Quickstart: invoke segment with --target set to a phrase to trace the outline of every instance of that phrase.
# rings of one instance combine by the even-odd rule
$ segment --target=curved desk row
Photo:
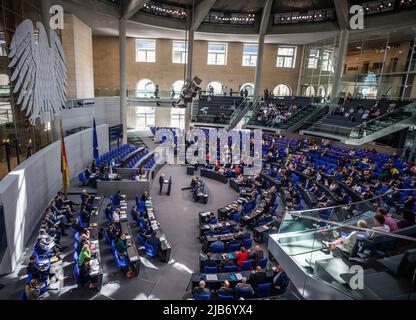
[[[201,177],[206,177],[223,183],[227,183],[228,181],[228,177],[222,174],[220,174],[212,170],[204,169],[206,168],[202,168],[201,167],[200,172]]]

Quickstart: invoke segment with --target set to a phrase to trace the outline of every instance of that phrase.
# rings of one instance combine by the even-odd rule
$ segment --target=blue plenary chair
[[[265,283],[263,284],[259,284],[256,289],[256,295],[260,297],[266,297],[271,295],[271,291],[272,283]]]
[[[234,265],[235,266],[224,266],[223,269],[224,272],[235,272],[240,271],[239,267]]]
[[[145,243],[145,251],[146,255],[150,256],[151,257],[157,256],[156,255],[157,253],[153,246],[152,246],[149,244]]]
[[[244,261],[241,267],[241,270],[244,271],[248,271],[253,269],[254,261],[251,259]]]
[[[123,269],[121,268],[126,268],[128,265],[129,261],[128,257],[122,258],[119,255],[118,251],[116,249],[114,253],[115,259],[115,260],[117,267]]]
[[[237,223],[238,223],[241,217],[241,214],[238,212],[233,214],[232,219]]]
[[[265,269],[267,265],[268,261],[268,258],[266,257],[264,258],[259,260],[258,262],[258,266],[259,266],[263,269]]]
[[[252,245],[252,239],[244,239],[242,243],[242,244],[246,249],[250,249]]]
[[[137,236],[137,241],[141,246],[145,246],[145,241],[143,237],[139,234]]]
[[[217,267],[215,266],[204,266],[203,271],[203,273],[217,273]]]
[[[84,171],[83,173],[82,171],[78,176],[79,181],[80,181],[83,186],[87,185],[89,181],[85,175]]]
[[[236,287],[236,297],[237,299],[241,298],[248,299],[253,297],[252,291],[248,288],[240,288]]]
[[[239,251],[241,247],[240,243],[230,243],[228,246],[228,247],[227,251],[230,252],[234,252]]]
[[[211,299],[211,295],[209,294],[194,294],[193,296],[195,300],[209,300]]]
[[[216,299],[217,300],[232,300],[235,298],[231,295],[227,295],[217,294]]]

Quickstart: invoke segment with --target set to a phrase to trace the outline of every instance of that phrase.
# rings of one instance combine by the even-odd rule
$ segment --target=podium
[[[165,179],[164,181],[165,182],[163,183],[168,185],[168,188],[166,193],[169,197],[170,196],[172,183],[172,178],[170,177],[169,179]]]
[[[195,166],[187,166],[187,175],[194,175],[195,168],[193,167]]]

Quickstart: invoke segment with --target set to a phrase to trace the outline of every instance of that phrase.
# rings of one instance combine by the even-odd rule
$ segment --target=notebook
[[[218,278],[216,274],[206,274],[206,280],[210,281],[214,281],[218,280]]]
[[[235,276],[237,280],[241,280],[243,277],[241,273],[236,273]]]

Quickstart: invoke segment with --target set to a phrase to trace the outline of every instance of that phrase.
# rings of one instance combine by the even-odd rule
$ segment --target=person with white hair
[[[350,233],[350,234],[346,236],[342,236],[336,240],[332,242],[330,242],[322,241],[323,244],[330,249],[334,249],[338,247],[342,250],[346,252],[351,253],[352,250],[355,244],[358,239],[362,239],[369,238],[369,233],[365,230],[355,230]],[[367,229],[367,222],[364,220],[359,220],[357,223],[357,227],[365,229],[366,227]]]

